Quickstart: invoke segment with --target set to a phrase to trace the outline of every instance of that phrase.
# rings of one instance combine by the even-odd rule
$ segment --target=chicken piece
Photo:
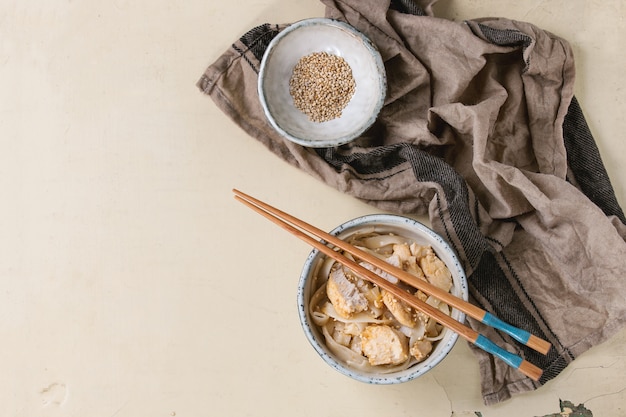
[[[409,248],[412,255],[419,259],[428,255],[433,254],[434,256],[434,253],[431,246],[427,246],[419,245],[415,243],[412,243]]]
[[[403,325],[411,328],[415,327],[416,323],[416,316],[414,310],[408,305],[404,301],[397,299],[394,295],[384,290],[382,291],[383,301],[385,305],[398,322]]]
[[[361,334],[361,346],[363,353],[367,358],[371,365],[397,365],[405,362],[409,357],[408,344],[404,335],[391,327],[386,325],[369,325]]]
[[[339,315],[345,318],[350,318],[352,315],[366,310],[368,306],[368,302],[365,296],[359,291],[357,287],[345,274],[343,268],[337,268],[332,271],[329,277],[326,290],[328,298]]]
[[[411,347],[410,350],[410,354],[419,362],[420,362],[427,358],[431,352],[433,347],[431,341],[424,339],[416,341]]]
[[[446,265],[433,253],[432,253],[420,258],[419,263],[428,281],[433,285],[447,292],[449,291],[452,286],[452,277],[450,272]]]
[[[385,257],[385,261],[389,264],[398,268],[402,268],[402,260],[398,254],[393,253],[393,254],[386,258]]]
[[[425,281],[427,280],[425,275],[423,271],[419,265],[418,266],[417,259],[413,256],[409,258],[409,261],[405,262],[404,266],[404,270],[420,279]]]
[[[401,261],[402,262],[406,262],[409,258],[413,256],[407,243],[403,243],[405,244],[397,244],[393,245],[393,254],[398,256]]]
[[[364,296],[368,301],[369,307],[382,308],[383,304],[382,298],[379,287],[366,280],[356,277],[355,283],[358,289]]]
[[[423,322],[425,325],[429,320],[429,316],[422,312],[418,311],[416,311],[416,324],[418,320],[419,321]],[[425,293],[420,290],[418,290],[415,294],[416,297],[422,301],[425,302],[428,300],[429,296]]]
[[[344,333],[354,337],[355,336],[360,336],[361,330],[359,326],[359,324],[351,322],[352,323],[345,323],[343,331]]]
[[[412,253],[410,247],[407,243],[402,244],[397,244],[393,246],[394,255],[398,256],[401,262],[403,270],[421,279],[426,280],[426,278],[423,272],[417,263],[417,258]]]

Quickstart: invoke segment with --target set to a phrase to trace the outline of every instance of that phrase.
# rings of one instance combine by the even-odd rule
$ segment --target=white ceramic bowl
[[[331,147],[347,143],[360,135],[373,124],[383,104],[386,93],[386,77],[383,62],[377,49],[364,35],[346,23],[324,18],[314,18],[297,22],[284,29],[270,43],[263,57],[258,78],[258,92],[262,107],[269,122],[281,135],[294,142],[307,147]],[[339,118],[320,123],[310,121],[306,115],[296,108],[289,90],[289,83],[294,67],[301,58],[316,52],[325,52],[342,57],[350,65],[356,84],[355,93]]]
[[[341,373],[359,381],[372,384],[391,384],[402,383],[417,378],[430,370],[443,360],[453,347],[457,340],[458,334],[444,328],[444,336],[435,346],[429,357],[407,369],[394,373],[367,373],[352,369],[347,365],[336,358],[334,354],[327,348],[324,337],[311,319],[309,309],[309,300],[318,285],[314,276],[314,271],[319,262],[323,260],[326,256],[314,249],[307,258],[300,277],[297,298],[300,321],[307,338],[316,351],[325,362],[333,368]],[[380,214],[374,214],[361,217],[351,220],[337,227],[330,233],[344,240],[355,233],[370,232],[374,231],[384,234],[391,233],[409,238],[421,245],[430,245],[438,256],[447,266],[452,273],[453,283],[452,294],[465,300],[468,299],[467,277],[456,255],[443,238],[424,225],[412,219],[396,215]],[[458,321],[463,322],[465,318],[464,313],[452,308],[451,316]]]

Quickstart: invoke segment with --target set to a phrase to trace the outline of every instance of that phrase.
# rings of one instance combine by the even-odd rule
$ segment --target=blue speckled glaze
[[[332,353],[326,348],[324,337],[311,322],[308,311],[308,299],[311,293],[312,274],[315,268],[316,263],[325,257],[319,251],[313,250],[306,259],[299,281],[297,297],[298,311],[301,324],[305,334],[310,343],[319,355],[326,363],[339,372],[358,381],[370,384],[392,384],[403,383],[414,379],[426,373],[443,360],[452,349],[458,338],[457,334],[445,328],[446,335],[436,346],[431,355],[424,361],[408,369],[392,374],[370,374],[354,371],[336,359]],[[453,250],[442,237],[418,221],[402,216],[386,214],[375,214],[360,217],[349,221],[334,229],[330,233],[343,239],[356,232],[371,231],[382,233],[395,233],[414,240],[418,244],[430,244],[437,254],[446,264],[452,273],[454,285],[451,292],[458,297],[467,300],[468,296],[467,278],[459,260]],[[453,308],[451,316],[462,323],[465,319],[465,314]]]

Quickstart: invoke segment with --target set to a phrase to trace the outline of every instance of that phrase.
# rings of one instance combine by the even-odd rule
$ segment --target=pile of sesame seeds
[[[350,66],[342,57],[324,52],[315,52],[301,58],[295,66],[289,81],[290,93],[297,108],[306,115],[312,122],[326,122],[340,117],[344,108],[348,105],[354,93],[356,86]]]

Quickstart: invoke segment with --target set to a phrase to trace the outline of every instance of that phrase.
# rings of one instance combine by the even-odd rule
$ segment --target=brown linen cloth
[[[527,23],[495,17],[457,23],[432,16],[432,1],[324,0],[327,17],[345,21],[366,34],[380,49],[388,76],[387,99],[375,125],[354,143],[336,148],[309,149],[284,140],[269,125],[262,112],[256,91],[259,62],[270,40],[287,25],[262,25],[249,31],[208,68],[196,85],[241,127],[277,155],[337,189],[387,211],[412,215],[428,213],[434,229],[448,240],[462,259],[469,278],[472,301],[504,320],[551,342],[553,347],[546,357],[471,319],[469,324],[503,347],[526,358],[545,371],[538,384],[484,352],[474,349],[480,365],[484,403],[493,404],[517,394],[537,388],[557,375],[580,354],[614,334],[626,322],[626,222],[580,108],[573,95],[574,65],[571,48],[566,41]]]

